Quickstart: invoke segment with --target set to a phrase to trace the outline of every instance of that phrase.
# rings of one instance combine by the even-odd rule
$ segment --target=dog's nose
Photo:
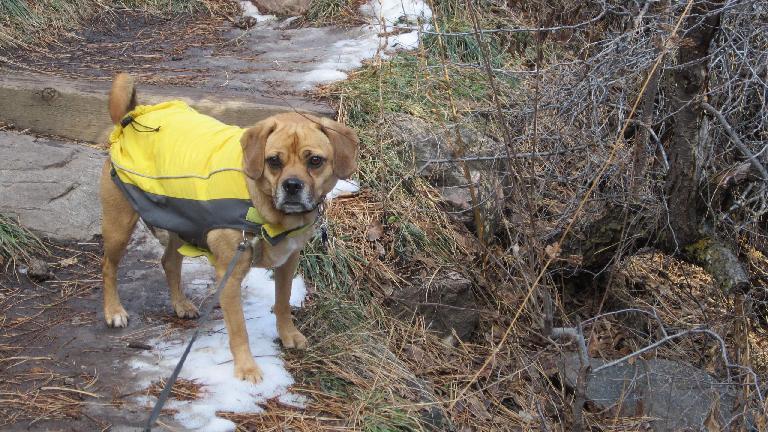
[[[289,178],[283,182],[282,186],[285,191],[290,195],[294,195],[298,193],[303,189],[304,185],[303,181],[297,178]]]

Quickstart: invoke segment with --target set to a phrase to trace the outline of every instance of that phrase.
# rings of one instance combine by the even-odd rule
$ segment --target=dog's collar
[[[292,229],[286,229],[281,225],[268,223],[254,207],[250,207],[248,211],[245,219],[258,227],[258,231],[254,230],[251,233],[259,236],[274,246],[286,238],[290,238],[303,233],[314,226],[315,221],[306,224]],[[318,206],[309,211],[314,211]]]

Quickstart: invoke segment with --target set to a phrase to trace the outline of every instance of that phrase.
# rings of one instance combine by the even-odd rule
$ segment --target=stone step
[[[112,128],[111,121],[107,112],[107,102],[110,83],[103,81],[76,80],[0,69],[0,121],[13,124],[18,129],[94,143],[105,143]],[[217,91],[206,89],[146,86],[138,83],[138,99],[140,104],[151,104],[173,99],[183,100],[204,114],[210,115],[226,123],[247,126],[276,113],[291,111],[307,112],[325,116],[334,116],[329,106],[296,98],[276,97],[272,98],[231,91]]]

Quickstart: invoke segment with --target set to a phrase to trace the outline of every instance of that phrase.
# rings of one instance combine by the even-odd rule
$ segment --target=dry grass
[[[34,234],[19,224],[18,221],[4,215],[0,214],[0,267],[7,268],[18,261],[28,261],[32,254],[46,252],[46,247]]]
[[[181,378],[175,381],[169,397],[180,401],[190,401],[200,399],[204,391],[204,386],[194,380],[189,380]],[[166,384],[166,379],[161,379],[160,381],[154,382],[146,389],[146,395],[158,398]]]
[[[28,425],[33,425],[42,420],[75,419],[82,417],[86,403],[98,402],[98,395],[92,393],[87,390],[95,380],[83,386],[74,386],[69,383],[69,378],[46,369],[36,367],[22,374],[9,376],[4,374],[3,379],[8,380],[0,392],[0,423],[5,425],[24,422]],[[23,383],[27,386],[33,387],[26,390],[9,391],[5,389],[17,383]]]
[[[315,26],[324,26],[328,25],[341,26],[361,25],[367,23],[366,19],[362,17],[359,11],[360,6],[364,4],[366,0],[312,0],[309,8],[304,17],[306,23]]]
[[[33,47],[41,43],[56,43],[61,36],[77,28],[97,14],[106,14],[117,15],[129,10],[138,10],[148,14],[169,18],[187,14],[203,13],[210,15],[227,15],[237,8],[235,2],[224,0],[189,0],[177,1],[155,0],[131,0],[123,2],[110,1],[104,2],[97,1],[49,0],[30,2],[19,0],[0,0],[0,41],[0,47]]]

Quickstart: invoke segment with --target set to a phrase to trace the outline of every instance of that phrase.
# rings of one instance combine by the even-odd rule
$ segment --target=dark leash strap
[[[166,383],[146,423],[144,432],[151,432],[152,427],[159,416],[160,412],[171,392],[172,386],[174,385],[193,344],[198,336],[201,327],[207,321],[214,306],[217,302],[216,299],[225,285],[232,273],[236,264],[249,245],[249,241],[245,239],[237,246],[235,254],[230,262],[224,275],[220,281],[212,299],[204,308],[198,319],[198,325],[183,353],[173,372]]]

